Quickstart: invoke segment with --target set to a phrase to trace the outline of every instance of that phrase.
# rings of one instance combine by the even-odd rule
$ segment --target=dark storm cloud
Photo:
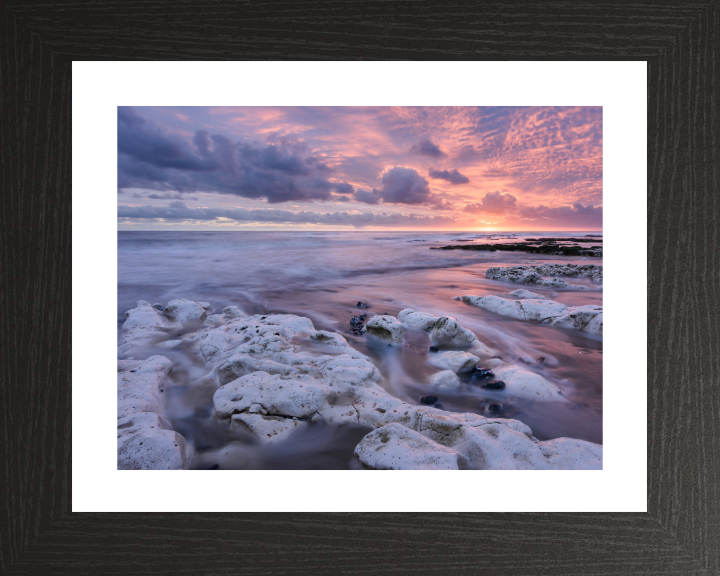
[[[439,147],[427,139],[423,139],[418,142],[411,147],[409,151],[411,154],[428,156],[436,158],[443,157],[445,154],[441,151]]]
[[[317,224],[361,227],[368,226],[408,226],[427,227],[452,225],[456,223],[454,218],[436,216],[436,217],[419,216],[414,214],[382,213],[350,213],[346,212],[324,213],[306,211],[298,212],[276,209],[252,209],[189,208],[183,202],[172,202],[168,207],[145,206],[118,206],[118,217],[122,219],[139,220],[158,219],[176,221],[212,221],[223,218],[239,222],[289,224]]]
[[[442,171],[431,168],[428,174],[430,178],[444,180],[452,184],[463,184],[471,182],[468,177],[462,174],[456,169],[454,169],[451,171],[444,170]]]
[[[332,184],[326,177],[330,170],[322,159],[309,154],[302,143],[285,141],[277,144],[260,144],[249,142],[235,142],[221,135],[211,134],[204,130],[197,130],[192,140],[192,145],[179,135],[170,133],[138,114],[131,108],[118,108],[118,188],[140,188],[181,193],[203,191],[224,193],[254,199],[265,198],[270,203],[297,201],[330,200],[334,190],[342,194],[351,194],[354,188],[346,182]]]

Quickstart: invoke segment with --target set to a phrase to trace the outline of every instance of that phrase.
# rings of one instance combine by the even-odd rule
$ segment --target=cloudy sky
[[[123,107],[118,109],[118,221],[120,229],[164,230],[254,229],[517,230],[602,230],[602,109],[598,107],[565,108],[495,107],[374,107],[368,108],[256,107]]]

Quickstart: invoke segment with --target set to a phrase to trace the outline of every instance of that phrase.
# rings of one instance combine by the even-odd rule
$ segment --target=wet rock
[[[382,316],[373,316],[366,324],[367,333],[381,340],[396,344],[402,342],[402,326],[400,322],[392,316],[386,315]]]
[[[481,387],[491,389],[503,389],[506,387],[505,382],[496,380],[491,380],[493,381],[488,381],[481,384]]]
[[[150,412],[139,412],[118,419],[117,458],[117,469],[122,470],[174,470],[187,469],[191,467],[194,459],[194,452],[181,435],[172,430],[172,426],[169,421],[156,413]]]
[[[193,450],[186,443],[183,437],[172,430],[172,426],[163,416],[165,412],[164,387],[169,383],[168,376],[173,364],[163,356],[153,356],[145,360],[119,360],[117,381],[117,426],[118,430],[117,461],[118,469],[186,469],[192,466]]]
[[[597,470],[602,470],[602,447],[598,445],[568,438],[561,438],[539,443],[542,451],[549,464],[555,469],[568,470],[576,469]]]
[[[198,320],[206,315],[206,310],[201,307],[198,303],[183,299],[178,299],[169,302],[165,308],[163,313],[168,317],[178,322],[187,322],[193,320]]]
[[[309,421],[277,416],[267,415],[259,413],[242,413],[231,416],[231,428],[237,430],[249,432],[263,444],[270,444],[280,442],[286,439],[299,429],[303,429],[309,427]]]
[[[169,372],[172,368],[172,363],[163,356],[152,356],[145,360],[119,360],[117,378],[117,403],[118,419],[123,418],[138,412],[151,412],[164,415],[164,399],[160,391],[167,384]]]
[[[236,306],[230,306],[223,308],[222,313],[226,316],[232,318],[238,318],[244,316],[243,311]]]
[[[362,324],[353,328],[352,327],[352,332],[354,335],[361,336],[366,334],[366,326]]]
[[[536,359],[536,363],[543,365],[544,363],[546,359],[545,357],[540,357]]]
[[[471,295],[463,295],[461,300],[467,303],[501,315],[508,316],[522,320],[531,320],[544,321],[567,314],[567,307],[563,304],[551,300],[537,299],[512,300],[493,295],[480,297]]]
[[[509,396],[540,401],[565,401],[562,397],[557,395],[559,388],[541,376],[523,367],[504,363],[500,360],[492,360],[487,363],[491,364],[496,379],[503,381],[506,385],[506,389]]]
[[[186,354],[206,359],[207,385],[220,385],[216,392],[217,409],[214,416],[220,421],[247,431],[260,441],[263,434],[291,437],[296,431],[317,420],[329,426],[361,425],[373,429],[395,424],[426,439],[458,453],[471,469],[551,469],[561,466],[580,468],[597,465],[596,454],[601,454],[602,447],[579,441],[578,445],[560,443],[548,447],[534,439],[530,428],[516,420],[447,412],[433,405],[412,405],[393,397],[379,383],[383,377],[370,359],[350,347],[341,335],[322,342],[334,348],[333,354],[322,355],[302,347],[301,334],[325,336],[332,333],[317,332],[308,319],[288,314],[228,318],[218,327],[204,326],[185,334]],[[526,373],[505,375],[498,371],[505,366],[501,360],[491,360],[497,364],[487,365],[508,385],[504,393],[511,399],[513,384]],[[120,368],[125,372],[138,367],[133,364]],[[544,448],[554,456],[550,459],[543,454]],[[573,458],[563,459],[569,449]]]
[[[155,303],[151,306],[155,309],[161,312],[164,310],[164,305],[163,305],[159,303]]]
[[[539,294],[523,289],[519,289],[509,293],[511,295],[523,299],[545,299],[545,297]]]
[[[218,389],[213,397],[213,401],[216,415],[221,419],[228,418],[240,413],[249,411],[255,406],[258,413],[277,416],[306,418],[316,413],[325,400],[325,392],[320,386],[316,385],[313,378],[302,374],[297,375],[286,385],[277,385],[272,375],[262,372],[254,372],[238,379]]]
[[[157,346],[161,348],[171,349],[175,348],[181,344],[182,344],[182,340],[168,340],[170,341],[166,341],[158,343]]]
[[[427,405],[431,405],[435,404],[438,400],[439,399],[435,396],[426,396],[420,398],[420,403],[423,404]]]
[[[421,312],[411,309],[403,309],[398,315],[398,319],[405,327],[427,331],[434,327],[439,318],[427,313]]]
[[[453,370],[443,370],[443,371],[433,374],[430,379],[430,385],[434,388],[441,390],[457,389],[461,384],[460,380]]]
[[[430,346],[429,351],[431,353],[437,353],[439,350],[440,349],[436,346]]]
[[[502,411],[503,405],[501,404],[491,404],[488,409],[492,412],[494,412],[498,413]]]
[[[469,295],[465,295],[460,298],[468,304],[474,305],[492,312],[522,320],[534,320],[546,323],[550,325],[565,328],[574,328],[591,334],[602,335],[603,319],[603,310],[601,306],[590,305],[567,307],[563,304],[550,300],[527,299],[519,301],[506,299],[496,296],[487,296],[481,297]]]
[[[478,384],[484,381],[495,377],[495,374],[490,369],[484,368],[480,368],[472,372],[469,382],[472,384]]]
[[[434,408],[442,410],[443,409],[443,405],[439,403],[438,403],[434,405]]]
[[[228,319],[222,314],[214,314],[207,317],[204,322],[204,326],[216,327],[222,325]]]
[[[360,301],[359,301],[356,306],[359,308],[369,308],[369,305]]]
[[[455,351],[437,352],[429,357],[428,361],[431,365],[444,370],[450,370],[455,373],[468,372],[472,370],[479,362],[479,358],[468,352]]]
[[[457,452],[397,423],[393,423],[379,428],[365,436],[355,449],[355,455],[366,468],[381,470],[455,470],[465,467],[465,458]]]
[[[539,274],[550,276],[582,276],[589,277],[596,282],[602,283],[603,279],[603,266],[595,265],[554,264],[546,264],[534,267]]]
[[[537,285],[566,290],[585,290],[586,286],[572,285],[561,279],[557,278],[544,279],[536,266],[516,266],[514,267],[491,267],[486,272],[486,277],[496,280],[521,284]]]
[[[477,338],[474,333],[462,327],[455,319],[448,317],[442,317],[437,320],[432,329],[431,338],[434,344],[439,345],[445,345],[461,347],[467,347],[471,346],[477,342]]]
[[[549,320],[549,325],[565,328],[574,328],[592,334],[601,336],[603,333],[603,307],[592,305],[572,307],[568,308],[566,314]]]
[[[122,326],[124,330],[128,330],[132,328],[139,327],[146,329],[161,328],[171,327],[171,323],[152,306],[147,302],[142,300],[137,302],[136,308],[129,310],[124,314],[125,320]]]

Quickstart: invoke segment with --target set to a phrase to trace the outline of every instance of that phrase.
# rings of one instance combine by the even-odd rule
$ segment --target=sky
[[[337,230],[597,231],[602,229],[602,107],[118,107],[118,228],[124,230]]]

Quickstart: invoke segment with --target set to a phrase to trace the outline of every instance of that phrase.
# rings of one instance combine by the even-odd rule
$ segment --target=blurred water
[[[485,271],[489,266],[535,265],[549,262],[602,265],[602,258],[535,255],[519,252],[440,251],[428,249],[467,240],[483,243],[520,241],[527,237],[583,237],[585,232],[458,233],[358,232],[118,232],[118,326],[122,321],[122,314],[141,299],[165,304],[174,297],[210,302],[216,311],[233,304],[250,313],[292,313],[309,317],[317,328],[343,333],[353,347],[372,357],[387,380],[384,385],[395,396],[417,405],[420,397],[431,392],[426,380],[436,370],[426,364],[429,335],[406,330],[402,349],[373,348],[364,337],[351,336],[349,319],[359,312],[355,306],[359,299],[370,304],[369,314],[395,314],[407,307],[456,318],[507,361],[519,364],[518,357],[529,362],[544,355],[546,364],[526,366],[559,386],[569,403],[510,401],[501,393],[465,386],[460,392],[439,394],[444,409],[519,419],[529,425],[540,440],[564,436],[602,443],[602,340],[580,332],[510,319],[452,300],[453,296],[465,294],[483,295],[508,293],[519,286],[485,279]],[[212,392],[196,385],[202,366],[189,366],[181,348],[175,351],[148,349],[147,356],[160,352],[176,363],[173,374],[177,384],[170,403],[170,420],[200,451],[218,459],[223,451],[225,466],[288,467],[287,452],[297,452],[300,440],[305,458],[314,467],[338,467],[346,451],[351,455],[357,433],[338,432],[335,445],[327,445],[327,434],[310,434],[285,448],[255,448],[247,438],[235,438],[211,418]],[[569,283],[587,285],[587,291],[565,292],[532,286],[527,288],[569,305],[602,304],[602,292],[588,278],[565,278]],[[502,412],[488,413],[488,405],[502,402]],[[199,459],[204,467],[209,457]]]

